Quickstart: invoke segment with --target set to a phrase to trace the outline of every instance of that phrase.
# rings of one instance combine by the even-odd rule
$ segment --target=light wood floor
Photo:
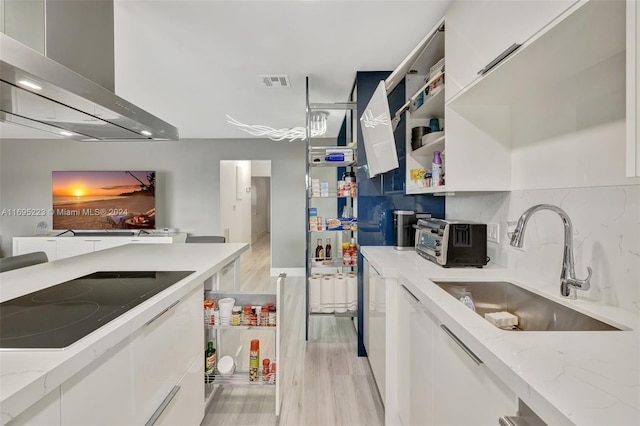
[[[355,329],[350,319],[330,316],[315,316],[311,318],[309,342],[305,342],[304,299],[305,277],[287,277],[284,288],[284,322],[282,330],[282,352],[280,356],[282,403],[280,417],[274,415],[274,390],[267,388],[219,388],[214,399],[208,408],[202,425],[212,426],[217,425],[280,425],[303,426],[360,425],[375,426],[384,424],[383,407],[373,381],[367,359],[357,357],[357,341]],[[270,257],[264,253],[269,249],[269,239],[267,234],[265,245],[261,238],[242,258],[241,267],[243,280],[242,289],[249,291],[270,291],[275,288],[275,277],[269,277],[270,266],[257,266],[266,257],[268,265]],[[255,264],[247,265],[251,259],[255,259]]]

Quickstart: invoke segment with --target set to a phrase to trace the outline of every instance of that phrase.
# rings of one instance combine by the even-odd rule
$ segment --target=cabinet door
[[[434,419],[432,424],[465,426],[472,425],[497,425],[499,417],[506,415],[515,415],[517,411],[517,396],[499,380],[483,363],[477,364],[471,356],[464,351],[458,343],[451,337],[436,323],[434,327],[434,356],[433,381],[434,385],[433,398]]]
[[[417,307],[415,311],[410,314],[410,360],[408,368],[411,372],[409,388],[410,402],[410,415],[411,425],[434,425],[434,416],[433,357],[434,347],[433,338],[435,321],[425,308]]]
[[[85,239],[74,237],[69,237],[67,238],[60,238],[57,243],[57,258],[60,259],[71,257],[93,252],[94,250],[94,239]]]
[[[445,48],[446,74],[445,99],[448,100],[478,77],[478,72],[513,44],[523,43],[573,4],[577,0],[529,0],[509,1],[482,0],[478,1],[455,1],[447,11],[445,17],[446,27]]]
[[[106,249],[123,245],[130,244],[130,238],[118,237],[112,238],[107,238],[96,240],[94,244],[94,250],[97,251]]]
[[[103,355],[80,372],[62,384],[61,389],[62,424],[66,426],[109,425],[123,425],[132,424],[132,417],[135,400],[133,396],[133,377],[136,372],[131,369],[131,348],[127,339]]]
[[[39,238],[35,237],[29,238],[13,238],[13,255],[18,255],[42,251],[46,253],[49,261],[57,260],[57,240],[52,238]]]
[[[136,332],[132,337],[132,367],[135,374],[133,382],[134,411],[134,424],[145,424],[158,408],[174,386],[176,386],[195,358],[203,353],[202,342],[202,319],[203,287],[200,286],[175,305]],[[192,402],[192,410],[204,413],[204,397]],[[181,393],[188,393],[192,390],[181,389]],[[201,379],[197,385],[205,387]]]
[[[181,426],[184,425],[199,425],[204,416],[204,405],[199,402],[204,400],[203,370],[204,360],[204,354],[202,354],[194,359],[190,367],[178,385],[179,387],[175,395],[168,404],[156,422],[154,426],[169,425]]]
[[[397,378],[395,396],[397,407],[397,416],[401,425],[411,425],[410,402],[411,377],[415,372],[410,370],[411,360],[411,334],[409,325],[411,320],[412,313],[415,312],[415,305],[419,302],[411,292],[403,285],[398,285],[397,306],[397,331],[396,335],[397,343],[397,361],[394,366],[395,370],[395,375]]]
[[[367,353],[374,377],[383,402],[385,402],[385,340],[386,336],[385,317],[385,299],[386,281],[373,267],[369,267],[369,307],[368,326],[366,330],[368,336],[367,349]]]

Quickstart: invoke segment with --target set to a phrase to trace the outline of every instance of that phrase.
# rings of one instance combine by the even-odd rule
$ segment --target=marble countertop
[[[422,258],[413,251],[398,251],[390,247],[361,247],[361,252],[382,277],[394,277],[409,288],[434,315],[453,332],[509,387],[548,424],[609,425],[640,425],[640,318],[635,313],[590,301],[562,299],[559,295],[559,284],[541,288],[534,288],[513,279],[509,270],[502,268],[443,268]],[[494,327],[432,282],[439,279],[480,281],[488,279],[509,281],[552,300],[613,325],[626,331],[585,332],[540,331],[512,332]]]
[[[132,309],[63,350],[0,350],[0,425],[6,423],[111,349],[176,300],[188,294],[223,267],[237,258],[248,249],[248,244],[131,244],[11,271],[0,274],[0,301],[8,300],[85,275],[102,270],[188,270],[194,273]]]

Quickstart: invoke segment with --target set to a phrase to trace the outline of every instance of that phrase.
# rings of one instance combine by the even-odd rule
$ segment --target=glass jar
[[[268,322],[267,326],[276,326],[276,307],[277,306],[273,305],[269,307]]]
[[[244,309],[244,312],[242,320],[242,325],[247,326],[251,326],[252,309],[251,305],[245,305],[243,309]]]
[[[232,310],[231,323],[232,326],[237,326],[241,325],[241,312],[242,308],[239,306],[234,306]]]
[[[269,312],[270,306],[262,306],[261,310],[260,321],[260,325],[263,326],[267,326],[269,321]]]

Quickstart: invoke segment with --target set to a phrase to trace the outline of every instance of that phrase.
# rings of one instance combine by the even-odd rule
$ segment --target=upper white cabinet
[[[626,25],[627,29],[626,34],[626,91],[627,95],[626,114],[627,127],[626,174],[629,177],[640,177],[640,108],[638,90],[640,82],[640,8],[635,0],[627,0],[626,5]]]
[[[446,28],[446,84],[445,99],[449,99],[479,76],[478,72],[486,66],[515,43],[522,44],[572,5],[578,0],[562,0],[540,1],[525,0],[513,1],[458,1],[453,3],[445,14]]]
[[[630,94],[625,83],[626,5],[625,0],[592,1],[558,2],[569,6],[561,14],[526,39],[521,47],[481,77],[475,79],[446,102],[447,132],[445,178],[447,191],[502,190],[521,190],[630,185],[640,181],[630,181],[625,175],[625,163],[637,160],[637,155],[628,154],[632,144],[626,144],[628,127],[624,109],[630,95],[636,103],[635,92]],[[521,7],[520,13],[528,19],[526,2],[497,2],[503,8]],[[476,2],[463,2],[455,10],[468,19]],[[468,33],[463,27],[457,26],[447,20],[447,46],[456,31]],[[447,89],[456,83],[455,66],[447,63]],[[447,61],[462,50],[459,44],[452,44],[446,52]],[[485,10],[478,20],[491,15]]]

